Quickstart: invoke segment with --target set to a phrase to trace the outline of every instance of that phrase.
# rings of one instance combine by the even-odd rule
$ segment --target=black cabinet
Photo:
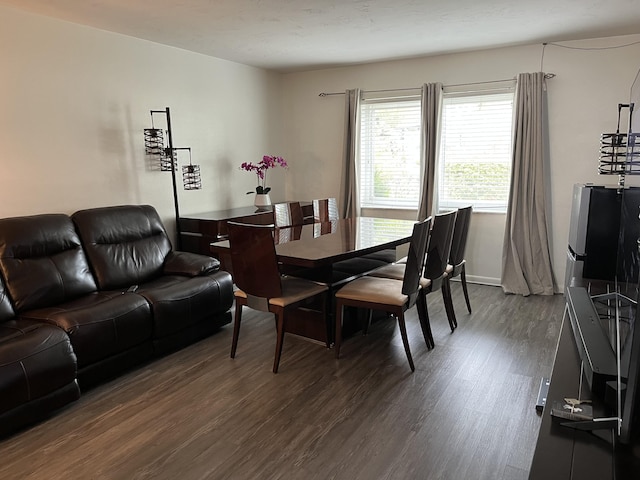
[[[616,446],[608,430],[593,433],[571,429],[560,425],[562,421],[550,415],[550,406],[555,398],[578,397],[580,377],[580,359],[569,323],[569,319],[565,316],[556,352],[546,405],[542,413],[542,422],[529,476],[529,480],[628,480],[640,478],[640,446],[638,442],[629,446]],[[594,410],[597,414],[603,411],[603,407],[594,399]]]

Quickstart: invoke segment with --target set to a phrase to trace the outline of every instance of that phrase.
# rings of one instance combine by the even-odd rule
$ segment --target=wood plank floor
[[[541,418],[534,409],[540,378],[550,374],[563,311],[563,297],[507,296],[497,287],[470,285],[473,314],[467,314],[458,283],[452,287],[460,327],[451,335],[438,292],[428,298],[436,347],[427,351],[414,310],[408,314],[409,339],[417,369],[411,374],[395,321],[376,321],[367,336],[357,335],[343,342],[342,359],[335,361],[333,351],[293,336],[286,337],[279,374],[271,374],[275,334],[270,317],[246,310],[236,359],[230,359],[231,324],[215,335],[185,349],[151,363],[85,393],[80,400],[44,422],[0,442],[0,479],[364,479],[527,479]]]

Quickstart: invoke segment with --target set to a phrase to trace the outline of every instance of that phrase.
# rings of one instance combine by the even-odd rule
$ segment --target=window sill
[[[383,207],[361,207],[360,211],[362,216],[369,216],[401,219],[416,220],[417,216],[417,208]]]

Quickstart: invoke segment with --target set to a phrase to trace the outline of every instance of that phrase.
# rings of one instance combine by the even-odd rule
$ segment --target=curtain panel
[[[358,147],[359,113],[361,93],[361,89],[353,89],[345,91],[345,129],[344,142],[342,183],[341,194],[342,216],[346,218],[358,216],[360,212],[359,203],[359,170],[357,162]]]
[[[423,167],[420,198],[419,200],[418,219],[420,221],[425,219],[432,214],[435,195],[435,178],[436,164],[438,153],[438,144],[442,106],[443,90],[443,84],[438,82],[438,83],[423,84],[421,96],[421,163]]]
[[[516,87],[511,184],[504,237],[501,284],[504,292],[527,296],[531,294],[553,295],[554,291],[554,282],[549,249],[546,207],[546,165],[544,140],[547,136],[546,104],[544,72],[518,74]]]

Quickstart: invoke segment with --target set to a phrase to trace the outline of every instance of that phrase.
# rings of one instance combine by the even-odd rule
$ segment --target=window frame
[[[485,88],[478,88],[461,90],[454,88],[445,89],[443,93],[443,103],[440,118],[440,124],[438,140],[438,154],[436,170],[436,176],[434,184],[436,191],[436,211],[444,211],[470,205],[473,205],[474,212],[505,214],[508,206],[512,167],[513,132],[515,107],[515,80],[507,82],[494,82],[502,85],[489,85]],[[510,123],[507,147],[508,151],[506,160],[495,163],[508,165],[507,184],[507,194],[504,200],[496,201],[452,198],[443,203],[442,197],[443,185],[443,173],[446,163],[443,164],[445,134],[445,104],[447,99],[474,98],[494,95],[509,96],[511,101]]]
[[[360,189],[359,196],[360,208],[369,209],[392,209],[417,210],[419,205],[419,193],[422,181],[421,136],[421,96],[419,89],[412,93],[408,92],[392,96],[387,93],[383,95],[365,94],[361,100],[358,125],[357,156]],[[414,143],[417,139],[415,155],[417,155],[418,165],[416,174],[418,194],[416,196],[415,201],[406,199],[376,197],[373,190],[375,183],[374,177],[375,172],[370,173],[365,178],[367,168],[371,169],[372,165],[366,166],[365,162],[371,162],[371,155],[368,159],[365,152],[363,156],[363,107],[372,105],[391,104],[403,104],[414,104],[408,107],[415,110],[417,117],[417,122]]]

